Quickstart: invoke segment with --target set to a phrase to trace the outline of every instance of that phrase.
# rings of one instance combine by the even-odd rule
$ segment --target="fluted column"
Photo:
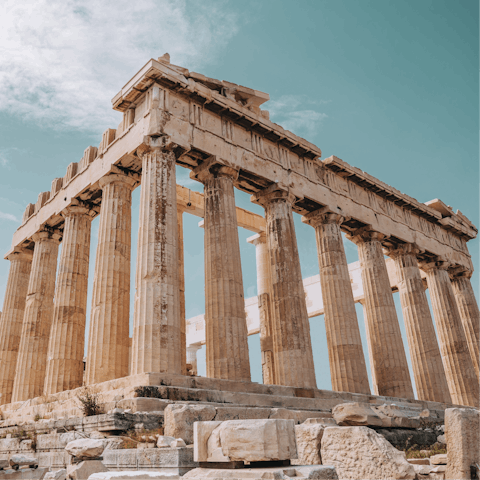
[[[86,384],[89,385],[127,376],[128,370],[130,291],[131,231],[131,207],[132,191],[138,180],[124,174],[111,174],[100,179],[99,183],[102,190],[102,197],[93,289],[86,368]]]
[[[197,345],[193,344],[195,345],[189,345],[186,349],[186,363],[191,365],[191,369],[190,371],[192,376],[197,376],[198,372],[197,365],[197,352],[200,348],[201,350],[201,345]]]
[[[83,364],[88,278],[91,225],[91,221],[96,212],[82,202],[77,202],[61,211],[65,220],[55,293],[54,311],[48,351],[44,394],[50,394],[81,387],[83,382]]]
[[[12,398],[12,402],[21,401],[37,397],[43,394],[48,347],[53,316],[53,306],[58,253],[58,247],[61,236],[58,231],[44,230],[33,235],[35,245],[31,272],[29,282],[22,331]]]
[[[417,261],[417,256],[420,251],[415,245],[407,244],[385,250],[385,253],[394,259],[402,310],[406,331],[418,399],[447,403],[451,403],[450,396],[431,314]]]
[[[313,212],[303,217],[303,221],[315,228],[321,286],[324,308],[324,312],[332,387],[336,391],[340,391],[370,394],[370,390],[353,295],[352,289],[340,226],[344,221],[344,217],[336,213],[326,211],[322,209]]]
[[[136,276],[136,285],[131,374],[150,372],[178,374],[182,373],[182,344],[179,293],[178,264],[178,233],[176,199],[176,182],[175,167],[176,161],[174,153],[161,147],[154,147],[142,154],[142,172]]]
[[[6,404],[11,402],[15,372],[22,328],[26,299],[33,256],[33,251],[23,248],[18,247],[7,257],[10,262],[10,268],[7,283],[2,314],[0,321],[0,405]]]
[[[377,386],[374,390],[378,391],[378,395],[406,398],[414,398],[414,395],[401,333],[389,280],[381,243],[384,236],[367,228],[362,228],[347,236],[358,246],[358,250],[361,269],[362,282],[365,296],[364,301],[366,317],[365,322],[371,350],[371,362],[374,372],[372,376]]]
[[[479,350],[479,340],[480,317],[479,310],[473,289],[470,280],[471,272],[464,272],[453,277],[452,284],[456,302],[459,312],[467,342],[468,348],[478,380],[479,376],[479,359],[480,355]]]
[[[238,176],[238,172],[228,167],[208,163],[199,167],[192,172],[192,177],[202,182],[204,186],[205,215],[204,219],[205,241],[205,318],[206,340],[206,364],[208,377],[233,380],[251,381],[243,283],[233,181]]]
[[[275,384],[284,385],[298,387],[316,387],[315,374],[308,316],[294,225],[292,207],[296,196],[285,191],[273,189],[269,188],[252,196],[252,201],[265,207],[266,227],[266,233],[270,258],[273,293],[273,341],[275,372]]]
[[[453,403],[478,407],[479,395],[478,382],[470,355],[464,331],[455,299],[453,288],[447,271],[449,263],[439,259],[430,263],[423,262],[419,265],[427,273],[427,281],[440,345],[440,349],[448,385]]]
[[[274,312],[272,301],[272,293],[273,289],[270,262],[270,257],[268,249],[267,238],[264,231],[247,239],[248,242],[256,246],[257,287],[257,292],[259,313],[260,325],[260,342],[262,362],[262,375],[264,384],[275,384],[275,369],[273,345],[273,321],[272,316]]]
[[[186,334],[186,321],[185,298],[185,285],[184,262],[184,253],[183,230],[183,220],[184,206],[177,204],[177,215],[178,237],[178,268],[179,290],[180,319],[181,323],[181,347],[182,375],[187,375],[187,370],[186,363],[187,365]]]

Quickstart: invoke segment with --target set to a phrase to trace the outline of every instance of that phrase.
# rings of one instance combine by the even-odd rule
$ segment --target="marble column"
[[[272,303],[272,293],[273,289],[270,262],[270,257],[268,249],[267,238],[264,231],[247,239],[248,242],[256,246],[257,287],[257,291],[260,326],[260,341],[262,364],[263,384],[275,384],[275,369],[273,345],[273,320],[272,316],[274,311]]]
[[[362,306],[365,330],[367,342],[368,355],[370,367],[370,371],[372,382],[372,394],[379,396],[378,388],[378,384],[375,375],[375,371],[373,357],[373,350],[371,338],[372,338],[369,331],[369,324],[367,321],[367,315],[366,310],[365,301],[364,299],[359,301]]]
[[[174,153],[159,146],[153,146],[149,150],[141,154],[142,160],[142,173],[136,273],[136,289],[134,309],[134,323],[132,347],[132,358],[131,375],[148,372],[182,374],[182,332],[180,312],[178,266],[178,234],[176,198],[176,176],[175,171],[176,159]]]
[[[102,189],[102,197],[93,289],[86,368],[86,384],[89,385],[127,376],[128,370],[130,291],[131,233],[131,213],[132,191],[137,183],[137,179],[127,175],[115,173],[101,178],[99,184]]]
[[[238,172],[232,168],[214,164],[211,172],[209,164],[200,166],[192,172],[192,177],[204,183],[204,207],[205,292],[206,363],[207,377],[243,381],[251,381],[243,283],[233,182],[238,177]]]
[[[470,280],[471,272],[464,272],[454,276],[452,280],[452,284],[456,302],[459,312],[467,342],[468,348],[478,380],[479,376],[479,359],[480,355],[479,350],[479,340],[480,317],[479,310],[473,289]]]
[[[182,368],[181,366],[182,375],[187,375],[187,370],[186,331],[186,322],[185,299],[185,285],[184,262],[183,224],[183,214],[185,210],[184,206],[177,203],[177,215],[178,237],[178,272],[179,294],[180,315],[181,327],[181,347],[182,351],[181,354]]]
[[[450,396],[431,314],[417,261],[417,256],[420,251],[415,245],[406,244],[384,250],[394,260],[403,315],[418,399],[446,403],[451,403]]]
[[[478,382],[465,335],[451,282],[447,270],[450,264],[440,259],[429,263],[422,262],[419,266],[427,273],[427,280],[439,341],[441,354],[452,402],[456,404],[478,407],[479,395]]]
[[[367,228],[362,228],[347,236],[351,240],[358,246],[362,280],[365,298],[364,303],[366,316],[365,320],[371,351],[371,363],[373,367],[373,377],[376,383],[374,390],[378,391],[378,395],[413,399],[414,395],[402,338],[381,243],[384,236]]]
[[[62,211],[62,215],[65,219],[61,252],[60,256],[56,286],[53,319],[48,350],[44,394],[48,395],[80,387],[83,383],[83,364],[89,260],[91,229],[91,221],[96,212],[88,206],[77,200],[76,202]]]
[[[370,389],[353,294],[340,226],[344,221],[344,217],[339,214],[322,209],[312,212],[301,220],[315,228],[321,286],[324,308],[324,313],[332,386],[333,390],[340,391],[370,394]]]
[[[315,388],[316,384],[308,314],[306,304],[293,218],[292,206],[295,200],[295,196],[284,190],[275,190],[270,187],[252,196],[252,201],[265,207],[266,227],[266,233],[270,258],[272,282],[273,326],[273,342],[275,373],[275,384],[307,388]]]
[[[189,345],[186,349],[186,363],[191,365],[191,375],[193,376],[197,376],[198,372],[197,367],[197,351],[203,346],[199,345],[194,345]]]
[[[11,403],[14,379],[23,321],[30,274],[33,256],[33,251],[25,248],[16,247],[14,251],[7,257],[10,262],[10,268],[7,283],[2,314],[0,322],[0,405]]]
[[[47,352],[53,315],[55,285],[59,243],[61,236],[58,231],[44,230],[32,235],[35,245],[31,272],[29,282],[19,350],[12,398],[12,402],[28,400],[42,395],[45,381],[45,372],[47,357]]]

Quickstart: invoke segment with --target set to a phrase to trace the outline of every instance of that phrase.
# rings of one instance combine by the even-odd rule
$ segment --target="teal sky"
[[[473,0],[401,0],[340,0],[184,1],[176,2],[147,0],[106,2],[82,1],[23,2],[5,1],[0,8],[0,214],[0,251],[7,252],[27,202],[35,203],[39,192],[49,190],[53,178],[63,176],[69,163],[80,159],[86,146],[99,144],[103,130],[116,127],[121,118],[111,109],[110,100],[147,60],[169,52],[172,62],[211,77],[227,80],[269,93],[272,100],[263,107],[271,111],[271,119],[322,148],[322,158],[335,155],[422,202],[438,197],[479,224],[479,167],[478,2]],[[203,230],[198,229],[198,218],[185,215],[184,223],[187,318],[204,312],[203,269]],[[331,389],[323,316],[310,320],[318,388]],[[294,215],[303,277],[318,274],[314,231]],[[255,248],[244,241],[252,233],[239,229],[246,298],[256,294]],[[261,383],[260,349],[258,335],[249,338],[252,379]],[[135,259],[137,242],[139,189],[134,192],[132,242]],[[478,293],[478,239],[468,243],[476,271],[471,282]],[[9,262],[0,260],[0,305],[3,305]],[[249,202],[249,196],[237,191],[237,205],[262,214],[262,208]],[[178,167],[178,182],[201,192],[201,185],[188,179],[188,171]],[[93,221],[90,277],[92,281],[99,219]],[[356,247],[346,240],[345,245],[349,263],[358,259]],[[362,308],[356,310],[365,342]],[[199,354],[201,372],[205,372],[204,349]],[[403,322],[397,293],[395,299],[403,333]]]

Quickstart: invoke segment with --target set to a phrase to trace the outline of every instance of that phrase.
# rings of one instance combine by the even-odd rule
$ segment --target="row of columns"
[[[97,213],[94,208],[79,201],[65,209],[62,249],[55,283],[60,232],[46,228],[35,235],[34,253],[19,249],[10,255],[11,266],[0,330],[0,404],[76,388],[82,385],[91,218]],[[175,155],[158,138],[141,154],[142,170],[131,374],[150,372],[186,374],[186,364],[182,208],[176,200]],[[469,405],[478,405],[478,309],[468,277],[459,275],[450,281],[447,264],[440,262],[424,264],[440,343],[439,349],[417,261],[419,251],[412,244],[389,249],[387,253],[394,258],[418,398]],[[316,387],[310,332],[293,219],[294,195],[275,186],[253,195],[252,200],[265,208],[266,232],[256,238],[262,359],[264,383],[305,387]],[[234,189],[239,171],[210,159],[195,169],[190,176],[204,184],[205,212],[205,277],[207,376],[229,380],[250,381],[250,369]],[[102,203],[93,292],[86,377],[87,385],[127,376],[131,234],[131,192],[139,180],[135,175],[117,172],[101,179]],[[370,393],[366,368],[341,232],[342,213],[321,209],[305,216],[303,221],[315,228],[333,390]],[[379,395],[413,398],[413,390],[384,258],[381,234],[365,227],[348,236],[358,245],[365,295],[364,308],[374,390]]]

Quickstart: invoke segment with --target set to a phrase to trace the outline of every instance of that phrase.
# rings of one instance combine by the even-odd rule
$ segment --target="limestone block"
[[[337,426],[337,424],[334,418],[322,417],[318,417],[320,418],[309,418],[302,423],[307,424],[321,424],[327,426]]]
[[[470,467],[475,464],[480,465],[480,411],[475,409],[461,408],[453,408],[445,410],[445,434],[448,446],[446,478],[451,479],[470,479]]]
[[[285,460],[297,457],[294,424],[294,420],[237,420],[222,422],[199,422],[194,424],[194,461],[209,462],[220,462],[243,461],[247,462]]]
[[[407,461],[413,465],[430,465],[430,459],[428,458],[414,458],[412,459],[407,459]]]
[[[197,468],[192,470],[185,474],[182,478],[189,479],[201,479],[208,478],[220,480],[225,479],[239,480],[241,479],[256,480],[264,479],[287,480],[291,478],[297,479],[326,480],[337,480],[338,478],[335,468],[331,466],[316,465],[310,466],[251,468],[235,469],[221,469]]]
[[[186,445],[183,439],[175,439],[171,444],[170,446],[173,448],[177,448],[186,447]]]
[[[433,465],[447,465],[447,454],[438,454],[430,457],[430,463]]]
[[[62,188],[63,184],[63,177],[59,177],[61,178],[55,178],[52,182],[51,187],[50,196],[52,199],[61,188]]]
[[[66,445],[65,450],[70,454],[76,457],[90,457],[92,458],[100,456],[103,452],[106,446],[106,442],[102,440],[94,439],[79,439],[70,442]]]
[[[12,467],[29,466],[37,466],[38,464],[38,459],[35,457],[26,455],[22,455],[18,454],[19,455],[12,455],[10,458],[10,464]]]
[[[66,480],[67,469],[61,469],[60,470],[47,472],[44,478],[44,480]]]
[[[340,479],[350,480],[362,479],[366,480],[387,479],[414,479],[416,474],[412,465],[406,460],[405,453],[398,450],[373,430],[363,426],[356,427],[327,427],[323,435],[321,449],[321,457],[324,464],[334,466]]]
[[[295,432],[298,455],[298,465],[318,465],[322,463],[320,453],[321,441],[325,427],[321,424],[303,424],[299,425],[295,425]]]
[[[416,429],[425,426],[435,424],[443,420],[436,418],[432,418],[428,410],[422,411],[418,409],[414,409],[402,408],[396,405],[388,404],[384,404],[379,406],[371,406],[374,411],[381,419],[384,427],[389,428],[409,428]]]
[[[402,429],[398,428],[386,429],[382,428],[375,431],[383,436],[387,441],[397,448],[402,450],[415,445],[425,447],[423,448],[429,447],[437,441],[436,434],[428,430]]]
[[[186,444],[193,444],[193,426],[194,422],[203,421],[212,421],[216,414],[215,407],[208,405],[180,405],[174,404],[166,407],[164,413],[164,432],[166,436],[171,436],[175,438],[182,438]]]
[[[365,403],[344,403],[334,407],[332,411],[333,416],[338,425],[343,426],[362,426],[366,425],[377,426],[382,426],[383,424],[382,420],[369,404]]]
[[[160,448],[166,448],[171,446],[172,442],[176,440],[175,437],[165,436],[159,436],[157,442],[157,447]]]
[[[132,480],[130,479],[139,480],[159,479],[166,480],[179,480],[180,476],[159,471],[141,470],[136,471],[112,471],[103,473],[96,473],[90,476],[88,480]]]
[[[27,468],[16,470],[8,470],[0,471],[0,479],[11,480],[39,480],[43,479],[48,470],[47,468],[37,468],[35,469]]]
[[[10,465],[8,459],[0,459],[0,470],[2,470],[8,468]]]
[[[96,473],[103,472],[108,472],[108,469],[103,465],[102,461],[98,460],[86,460],[76,464],[67,466],[67,480],[89,480],[90,476]]]

